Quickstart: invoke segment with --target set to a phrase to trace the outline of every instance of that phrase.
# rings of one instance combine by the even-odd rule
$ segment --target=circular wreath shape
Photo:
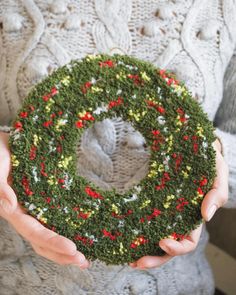
[[[21,205],[33,216],[48,228],[74,241],[81,252],[90,260],[98,259],[108,264],[122,264],[134,261],[145,255],[162,255],[166,253],[159,247],[159,240],[169,237],[178,240],[183,239],[202,222],[201,205],[204,196],[211,188],[216,175],[215,164],[215,153],[212,144],[215,139],[213,126],[199,104],[193,99],[183,82],[178,81],[173,73],[155,67],[150,63],[128,56],[116,54],[112,56],[101,54],[85,56],[81,61],[75,60],[56,70],[31,90],[13,123],[9,143],[11,151],[13,187]],[[130,124],[143,135],[150,152],[148,174],[136,185],[123,194],[119,194],[115,189],[104,191],[78,174],[76,167],[77,159],[77,146],[83,132],[96,122],[113,117],[119,117]]]

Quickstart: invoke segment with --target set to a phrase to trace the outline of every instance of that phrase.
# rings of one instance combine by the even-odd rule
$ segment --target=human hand
[[[201,206],[201,212],[203,217],[205,221],[209,221],[213,216],[217,209],[222,206],[227,202],[228,198],[228,173],[229,175],[228,167],[221,153],[221,145],[218,139],[213,143],[213,146],[216,151],[216,177],[213,184],[212,188],[205,196]],[[159,242],[159,246],[167,253],[163,256],[145,256],[141,258],[135,262],[129,265],[134,268],[145,269],[150,268],[159,267],[168,261],[175,256],[182,255],[192,252],[197,246],[201,233],[203,223],[198,228],[192,231],[190,235],[181,241],[177,241],[169,238],[163,239]]]
[[[76,250],[76,246],[72,241],[44,227],[38,220],[27,214],[17,201],[17,198],[13,190],[10,186],[10,174],[11,166],[10,153],[8,143],[9,135],[5,133],[0,132],[0,216],[8,221],[23,238],[30,242],[32,247],[35,251],[38,254],[61,265],[68,264],[73,264],[78,266],[82,269],[88,268],[89,264],[83,254]]]

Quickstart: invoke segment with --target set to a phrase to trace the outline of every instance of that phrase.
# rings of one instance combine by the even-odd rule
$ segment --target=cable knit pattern
[[[151,62],[157,66],[169,68],[176,73],[179,78],[185,81],[188,87],[207,113],[210,119],[213,120],[222,99],[224,73],[236,45],[236,3],[232,0],[144,0],[96,0],[92,1],[60,0],[10,0],[6,1],[0,0],[0,125],[9,125],[31,87],[56,68],[75,58],[79,59],[89,54],[102,52],[128,54]],[[174,258],[160,268],[146,271],[134,270],[127,266],[107,266],[97,260],[89,270],[82,271],[74,266],[60,266],[35,254],[29,244],[21,238],[7,222],[0,218],[0,295],[29,295],[125,294],[150,294],[181,295],[213,294],[213,280],[211,271],[204,255],[204,249],[208,239],[208,235],[204,227],[197,249],[190,254]],[[143,137],[134,130],[126,123],[117,118],[96,124],[85,132],[78,147],[78,172],[105,189],[115,187],[121,192],[138,182],[146,173],[149,152],[145,147]],[[236,143],[235,135],[223,131],[217,128],[217,133],[222,140],[230,170],[230,199],[228,206],[235,206],[236,155],[232,150],[232,145]],[[100,133],[97,124],[102,124],[104,132]]]

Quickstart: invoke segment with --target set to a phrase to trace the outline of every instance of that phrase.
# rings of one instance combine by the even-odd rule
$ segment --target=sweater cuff
[[[231,208],[233,207],[236,208],[236,135],[226,132],[223,131],[218,128],[215,128],[215,133],[217,137],[219,137],[220,140],[222,144],[224,158],[229,168],[229,197],[228,202],[222,207]]]
[[[11,129],[11,127],[7,126],[0,126],[0,132],[10,133]]]

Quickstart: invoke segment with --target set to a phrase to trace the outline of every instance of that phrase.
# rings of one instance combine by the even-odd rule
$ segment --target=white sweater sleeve
[[[222,143],[223,152],[225,160],[228,165],[229,169],[229,198],[228,202],[223,206],[228,208],[232,207],[236,207],[236,134],[232,134],[228,132],[222,131],[221,129],[217,128],[216,127],[215,133],[220,139]]]

